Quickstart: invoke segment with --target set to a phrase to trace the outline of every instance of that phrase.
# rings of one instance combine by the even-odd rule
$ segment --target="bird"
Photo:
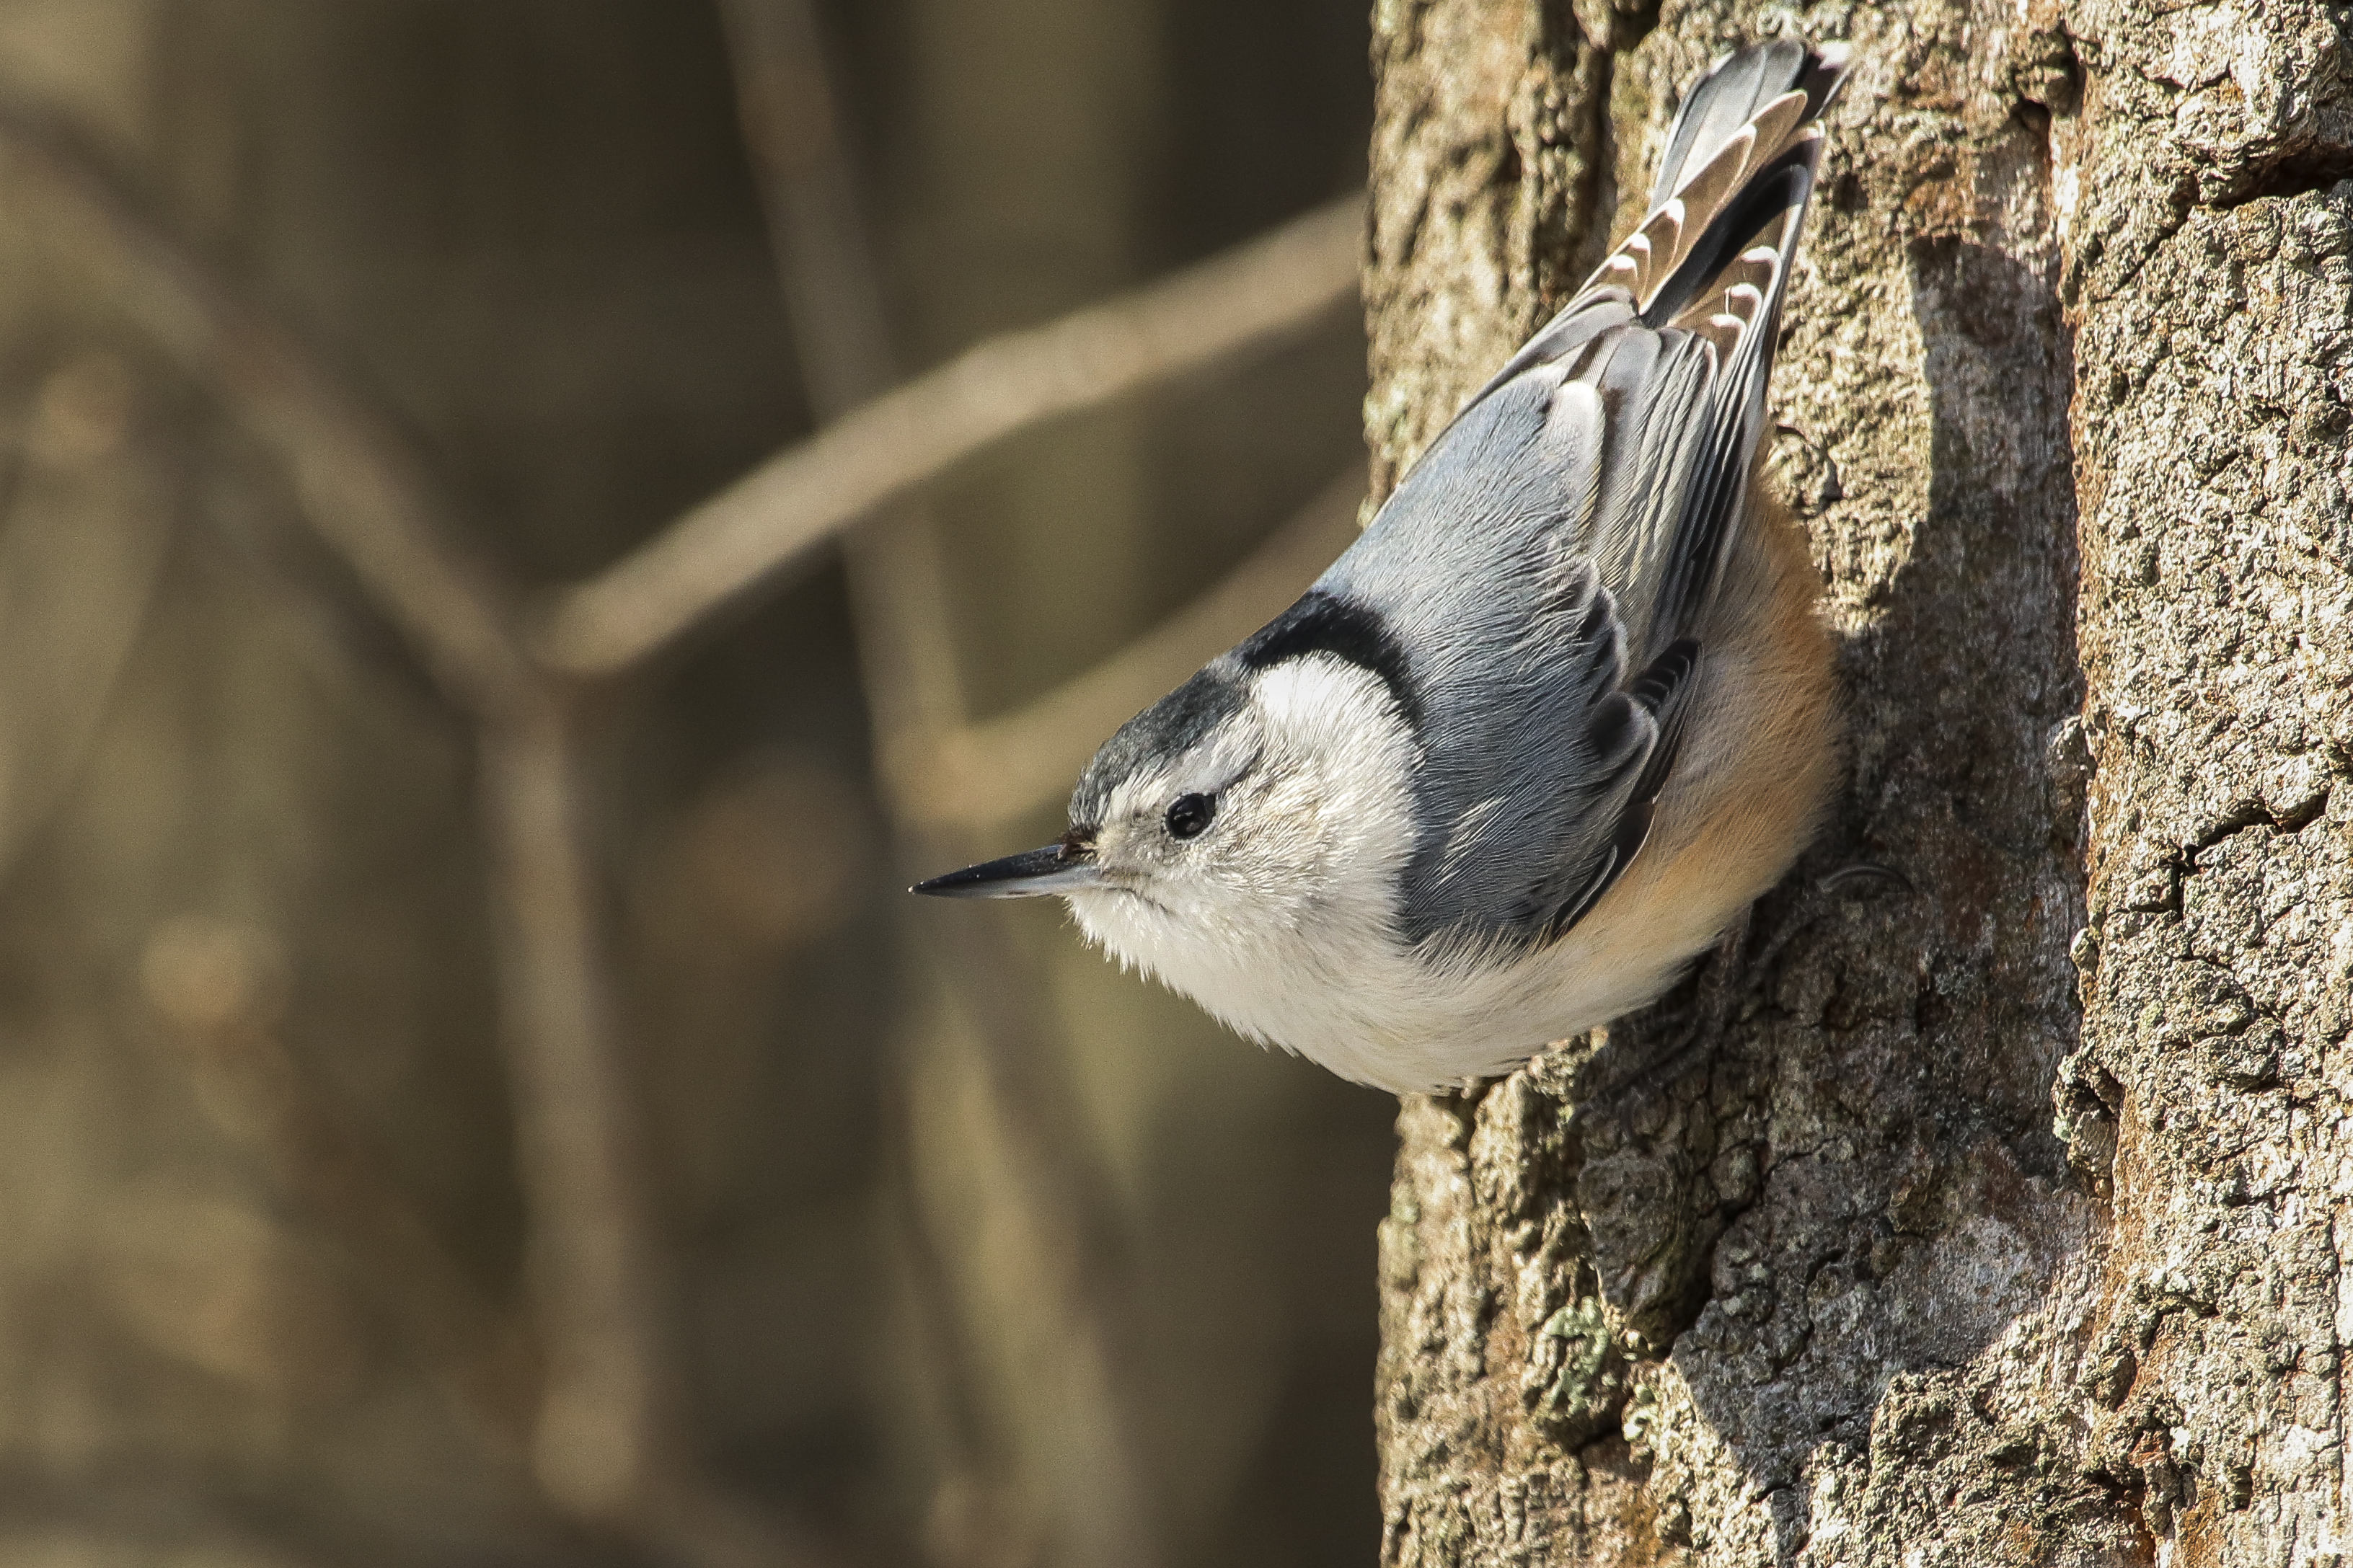
[[[912,890],[944,898],[1060,896],[1091,942],[1176,990],[1245,1037],[1305,1056],[1344,1078],[1398,1093],[1449,1089],[1502,1074],[1658,998],[1788,868],[1817,832],[1840,773],[1841,722],[1820,581],[1799,525],[1757,472],[1782,310],[1823,148],[1823,115],[1848,74],[1846,47],[1783,37],[1728,54],[1693,84],[1672,121],[1646,215],[1559,310],[1455,414],[1346,550],[1289,609],[1116,731],[1081,773],[1056,843],[931,879]]]

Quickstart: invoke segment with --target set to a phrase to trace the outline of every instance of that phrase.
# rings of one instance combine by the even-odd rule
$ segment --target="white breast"
[[[1256,775],[1265,793],[1249,801],[1216,878],[1151,884],[1148,897],[1114,889],[1074,893],[1070,903],[1090,939],[1195,1001],[1241,1034],[1303,1054],[1343,1077],[1398,1091],[1433,1088],[1514,1065],[1556,1036],[1544,1032],[1561,1009],[1538,974],[1483,972],[1466,964],[1437,971],[1397,943],[1398,878],[1415,841],[1406,782],[1416,761],[1414,741],[1378,679],[1351,662],[1319,653],[1269,669],[1254,689],[1255,721],[1269,751]],[[1143,780],[1134,805],[1142,812],[1169,785]]]
[[[1506,1072],[1546,1047],[1646,1005],[1787,865],[1794,841],[1778,826],[1755,847],[1694,843],[1670,805],[1648,851],[1592,912],[1559,942],[1536,951],[1425,956],[1397,942],[1399,876],[1415,841],[1406,783],[1415,761],[1415,742],[1377,677],[1331,655],[1310,655],[1268,670],[1254,694],[1268,755],[1256,776],[1266,793],[1241,806],[1259,815],[1220,844],[1217,876],[1150,882],[1145,891],[1088,890],[1070,900],[1089,938],[1188,997],[1245,1036],[1299,1052],[1345,1078],[1401,1093],[1443,1088]],[[1165,780],[1139,785],[1138,808],[1169,787]]]

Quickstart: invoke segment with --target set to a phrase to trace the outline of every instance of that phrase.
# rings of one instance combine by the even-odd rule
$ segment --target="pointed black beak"
[[[1100,874],[1092,847],[1083,841],[1066,841],[964,868],[914,885],[911,891],[924,895],[956,898],[1013,898],[1060,893],[1095,884]]]

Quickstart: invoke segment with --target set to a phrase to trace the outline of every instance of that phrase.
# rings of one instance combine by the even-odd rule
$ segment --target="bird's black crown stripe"
[[[1384,617],[1377,609],[1319,589],[1312,589],[1285,612],[1235,649],[1235,656],[1245,668],[1257,671],[1314,652],[1327,652],[1356,664],[1380,678],[1409,726],[1419,731],[1422,717],[1403,649]]]
[[[1246,704],[1246,693],[1240,679],[1221,662],[1214,662],[1161,700],[1129,721],[1106,742],[1082,774],[1070,807],[1075,832],[1088,836],[1102,826],[1110,794],[1119,783],[1149,766],[1187,753]]]

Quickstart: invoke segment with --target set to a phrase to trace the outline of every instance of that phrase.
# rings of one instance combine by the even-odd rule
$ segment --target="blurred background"
[[[1370,118],[1361,0],[0,0],[0,1564],[1342,1564],[1373,1555],[1374,1226],[1386,1209],[1393,1100],[1244,1044],[1083,948],[1056,907],[928,904],[901,892],[911,877],[1050,839],[1071,771],[1118,719],[1296,592],[1346,538],[1363,487],[1363,351],[1345,229]],[[834,544],[799,555],[644,654],[589,675],[468,675],[464,605],[518,630],[752,468],[901,379],[1321,212],[1320,273],[1280,331],[990,446]]]

